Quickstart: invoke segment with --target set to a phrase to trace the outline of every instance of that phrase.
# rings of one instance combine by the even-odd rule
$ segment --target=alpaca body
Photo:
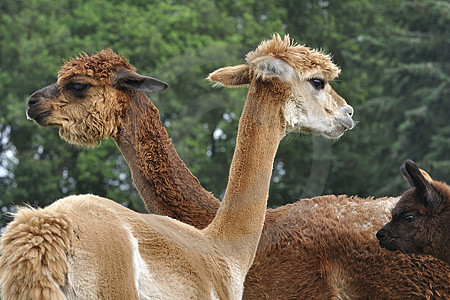
[[[24,257],[31,255],[30,247],[36,239],[43,238],[40,247],[54,250],[54,243],[44,244],[47,240],[60,239],[66,241],[60,249],[59,270],[67,270],[66,274],[41,274],[53,283],[54,294],[60,296],[48,299],[63,299],[60,290],[70,299],[241,299],[245,271],[240,269],[238,253],[235,258],[227,256],[211,243],[200,230],[170,218],[162,216],[136,213],[111,200],[92,195],[68,196],[43,209],[22,208],[15,217],[19,222],[12,222],[3,238],[4,243],[8,240],[15,240],[16,229],[30,226],[21,247],[11,250],[3,247],[4,253]],[[67,221],[64,233],[54,237],[52,232],[46,229],[57,219],[63,219]],[[31,299],[35,290],[24,284],[24,289],[16,294],[23,299]],[[52,277],[66,277],[64,284],[57,285]],[[46,260],[44,251],[42,260],[37,260],[29,268],[38,268],[42,261]],[[23,270],[21,266],[22,262],[18,262],[15,270]],[[11,274],[4,272],[1,276],[16,277]],[[35,299],[46,299],[44,295]],[[46,279],[34,280],[38,282]]]

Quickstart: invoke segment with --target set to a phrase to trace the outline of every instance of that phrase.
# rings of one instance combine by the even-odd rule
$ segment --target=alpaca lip
[[[341,127],[341,130],[336,130],[328,132],[324,132],[320,134],[322,136],[329,139],[338,139],[345,133],[346,129],[342,129]]]
[[[393,251],[400,250],[400,247],[396,244],[394,240],[390,239],[392,240],[386,241],[381,241],[379,242],[380,246],[381,247],[386,249],[390,251]]]
[[[355,124],[352,118],[350,117],[348,118],[341,118],[337,120],[345,129],[346,130],[350,130],[354,128]]]
[[[380,238],[376,237],[379,239],[379,244],[381,248],[384,248],[390,251],[400,250],[400,248],[395,241],[395,238],[393,237],[388,237]]]
[[[38,112],[30,108],[29,107],[26,114],[28,119],[33,120],[40,125],[45,126],[47,125],[45,121],[50,114],[50,111]]]

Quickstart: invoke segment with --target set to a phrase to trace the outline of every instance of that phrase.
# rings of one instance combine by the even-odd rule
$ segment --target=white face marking
[[[302,81],[293,88],[293,98],[287,100],[285,105],[286,133],[293,132],[297,132],[319,134],[329,138],[338,138],[348,129],[353,128],[353,122],[349,113],[351,107],[347,105],[340,105],[333,97],[333,92],[329,84],[326,84],[324,89],[315,89],[309,81]]]

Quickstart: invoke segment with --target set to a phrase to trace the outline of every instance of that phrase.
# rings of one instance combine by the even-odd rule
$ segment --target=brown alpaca
[[[405,192],[392,210],[392,220],[377,232],[377,237],[380,241],[380,246],[392,251],[399,250],[406,253],[429,254],[440,259],[450,265],[450,186],[442,182],[432,180],[430,176],[425,172],[419,169],[413,161],[407,160],[401,169],[402,173],[413,188]]]
[[[274,210],[267,210],[266,219],[254,263],[245,280],[244,299],[294,299],[300,297],[307,299],[334,297],[344,299],[350,290],[355,299],[393,299],[400,298],[423,299],[433,296],[442,299],[449,295],[449,267],[429,257],[409,256],[381,251],[374,236],[376,230],[388,221],[390,210],[398,199],[360,199],[356,197],[334,196],[324,196],[287,205]],[[179,158],[159,119],[157,110],[146,97],[132,99],[115,125],[117,134],[112,136],[129,164],[136,185],[149,211],[169,216],[202,229],[211,222],[220,204],[218,200],[204,190]],[[30,100],[30,110],[46,111],[45,101],[53,102],[45,94],[45,89],[35,93]],[[338,273],[323,257],[336,258],[343,271]],[[347,281],[335,281],[336,275],[345,271]],[[294,47],[288,47],[278,54],[287,56]],[[305,217],[311,214],[311,208],[317,213],[315,219]],[[49,126],[45,119],[38,119],[38,124]],[[354,216],[353,207],[357,207],[359,217]],[[314,237],[318,232],[323,240],[303,236]],[[342,233],[346,233],[346,243],[342,238]],[[374,254],[367,257],[366,250]],[[301,54],[294,52],[298,56],[301,61]],[[82,121],[83,117],[72,122]],[[71,141],[79,144],[83,141]],[[235,82],[242,82],[237,77]],[[304,51],[306,58],[309,53]],[[349,218],[349,222],[342,221]]]
[[[27,116],[43,126],[55,126],[60,128],[59,132],[62,138],[71,143],[90,146],[99,145],[102,138],[112,137],[129,165],[136,187],[150,212],[171,217],[202,229],[212,221],[220,204],[219,200],[201,187],[199,181],[192,174],[178,155],[166,131],[161,125],[158,110],[145,95],[132,88],[128,89],[129,97],[122,99],[110,93],[115,93],[114,80],[119,81],[116,75],[109,77],[114,68],[121,64],[132,72],[136,69],[127,62],[105,51],[99,55],[91,57],[85,55],[64,65],[59,72],[58,83],[83,73],[83,79],[88,81],[79,84],[84,86],[91,85],[105,91],[86,98],[82,102],[78,100],[63,106],[58,94],[54,94],[56,86],[51,85],[34,93],[28,101],[29,108],[27,112]],[[145,77],[133,72],[120,74],[126,80],[126,76],[132,75],[145,82]],[[142,87],[139,89],[144,92],[151,92],[155,89]],[[167,88],[165,84],[160,89]],[[53,113],[48,116],[49,110]]]
[[[201,230],[164,216],[136,213],[110,200],[90,195],[75,196],[64,198],[41,210],[21,208],[2,236],[0,265],[3,299],[29,298],[50,299],[133,299],[238,299],[242,297],[245,276],[253,261],[263,226],[273,161],[281,138],[290,132],[315,132],[335,139],[353,126],[350,107],[332,90],[327,81],[336,76],[338,70],[327,56],[302,47],[297,48],[312,57],[311,83],[300,76],[302,71],[271,55],[265,50],[291,47],[288,38],[283,43],[279,37],[265,43],[247,56],[249,64],[234,68],[223,68],[211,74],[210,78],[220,77],[223,84],[251,84],[239,125],[236,147],[231,166],[226,192],[214,219],[205,229]],[[41,97],[50,97],[42,103],[34,99],[28,115],[47,125],[61,126],[61,135],[68,140],[79,139],[86,143],[96,143],[81,136],[85,131],[100,140],[107,134],[115,135],[114,126],[107,126],[109,130],[100,129],[94,118],[105,118],[104,126],[113,123],[121,109],[113,108],[114,113],[102,111],[103,107],[113,107],[108,104],[97,105],[88,99],[119,99],[118,103],[128,103],[132,97],[146,97],[141,91],[156,91],[166,88],[162,82],[136,74],[124,59],[110,51],[103,51],[92,57],[82,56],[66,64],[59,74],[58,82],[41,93]],[[75,125],[71,118],[78,119],[83,113],[85,121]],[[240,77],[242,82],[231,82]]]

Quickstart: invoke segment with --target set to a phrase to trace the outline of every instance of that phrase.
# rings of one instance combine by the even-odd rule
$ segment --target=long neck
[[[192,174],[178,155],[166,131],[162,126],[157,109],[143,93],[134,91],[128,92],[129,103],[123,118],[118,135],[114,139],[130,168],[134,183],[149,212],[168,216],[201,229],[207,226],[213,219],[220,204],[219,200],[201,186],[197,178]]]
[[[228,184],[220,207],[214,220],[204,231],[207,236],[219,241],[233,253],[239,253],[239,260],[247,263],[250,268],[260,236],[264,221],[270,181],[275,154],[284,133],[284,120],[282,104],[284,95],[282,89],[276,90],[276,86],[255,79],[250,88],[240,121],[235,151],[230,169]]]

